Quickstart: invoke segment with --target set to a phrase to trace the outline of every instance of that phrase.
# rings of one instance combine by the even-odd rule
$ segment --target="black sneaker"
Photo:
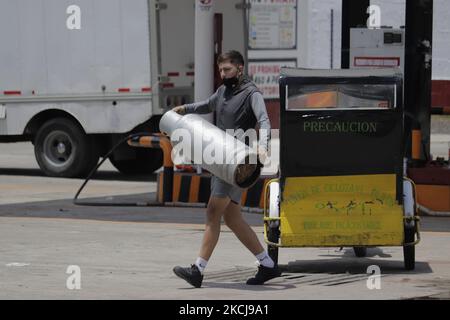
[[[200,288],[203,280],[203,276],[196,265],[195,264],[190,267],[185,268],[181,267],[178,266],[174,267],[173,272],[179,277],[183,279],[193,286],[197,288]]]
[[[277,277],[281,276],[281,273],[277,265],[276,267],[272,268],[265,267],[261,265],[258,267],[258,271],[254,277],[247,280],[247,285],[261,285],[265,283],[267,281]]]

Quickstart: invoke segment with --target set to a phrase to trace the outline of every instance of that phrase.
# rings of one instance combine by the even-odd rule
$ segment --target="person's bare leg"
[[[200,250],[199,257],[207,261],[209,260],[217,243],[219,238],[221,222],[221,218],[230,201],[228,197],[225,198],[211,197],[208,203],[206,217],[206,224],[202,244]]]
[[[246,248],[256,256],[261,253],[265,250],[262,246],[256,234],[252,228],[248,224],[243,217],[241,211],[241,206],[230,201],[224,212],[224,220],[226,225],[232,230],[239,240],[243,243]]]
[[[178,266],[174,267],[173,272],[179,277],[183,279],[196,288],[200,288],[203,280],[203,273],[218,241],[220,233],[221,218],[225,209],[230,201],[228,197],[225,198],[211,197],[208,203],[206,214],[206,224],[199,255],[195,263],[189,267],[185,268]]]
[[[256,234],[244,219],[242,215],[240,205],[230,202],[225,211],[224,218],[226,224],[235,234],[242,243],[253,253],[260,263],[258,270],[254,277],[249,278],[246,283],[249,285],[262,285],[267,281],[280,276],[281,274],[277,266],[264,249],[258,239]]]

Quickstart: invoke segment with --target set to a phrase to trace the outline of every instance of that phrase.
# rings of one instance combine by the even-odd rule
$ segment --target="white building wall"
[[[270,55],[271,59],[296,59],[298,67],[331,69],[331,31],[331,10],[334,9],[333,38],[333,68],[340,68],[341,64],[341,26],[342,4],[342,0],[298,0],[297,7],[297,48],[294,50],[273,50],[269,52],[262,50],[249,50],[249,59],[259,59],[266,58]]]
[[[381,10],[381,26],[389,26],[395,28],[400,28],[401,26],[405,26],[405,0],[371,0],[369,4],[379,6]]]
[[[342,12],[342,0],[299,0],[303,3],[300,7],[301,13],[300,19],[303,20],[303,27],[300,32],[306,31],[304,35],[300,35],[301,43],[307,44],[303,48],[303,58],[299,63],[301,67],[327,69],[331,69],[331,61],[333,61],[333,68],[341,68],[341,34],[342,26],[341,22]],[[331,13],[332,9],[334,16],[334,22],[332,28],[331,19]],[[333,58],[331,58],[331,48],[333,42]],[[330,36],[333,32],[333,37]]]
[[[330,12],[333,8],[334,10],[334,68],[340,68],[341,52],[341,29],[342,7],[341,0],[299,0],[299,53],[299,66],[310,68],[330,68],[330,34],[331,30],[330,23]],[[433,80],[450,80],[450,24],[448,20],[450,16],[450,1],[446,0],[434,0],[433,68]],[[370,5],[376,5],[380,6],[381,12],[381,25],[395,28],[399,28],[405,25],[405,0],[372,0]]]
[[[298,0],[298,19],[297,50],[281,50],[270,53],[274,59],[281,58],[297,58],[299,67],[329,69],[331,65],[331,10],[334,9],[333,62],[333,68],[340,68],[341,54],[342,0]],[[450,15],[450,0],[434,0],[434,58],[433,79],[450,79],[450,24],[447,19]],[[372,0],[370,4],[380,6],[381,12],[381,25],[399,28],[405,25],[405,0]],[[267,52],[253,51],[248,53],[250,59],[266,58]]]
[[[446,0],[434,0],[434,7],[433,40],[433,80],[450,80],[450,24],[448,20],[450,16],[450,1]],[[380,6],[381,10],[381,25],[390,26],[397,28],[405,25],[405,0],[372,0],[371,4]]]
[[[450,14],[450,1],[446,0],[434,0],[434,23],[433,27],[434,31],[433,38],[433,80],[450,80],[450,24],[449,20]]]

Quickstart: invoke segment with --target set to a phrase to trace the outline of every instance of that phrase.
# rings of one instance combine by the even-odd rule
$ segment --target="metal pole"
[[[203,101],[213,94],[214,90],[214,18],[214,0],[206,1],[196,0],[195,3],[195,82],[195,101]],[[202,117],[212,123],[212,115]]]
[[[431,99],[432,69],[432,63],[431,59],[432,49],[433,21],[433,0],[425,0],[421,1],[411,0],[406,0],[406,28],[405,51],[405,74],[404,79],[405,89],[405,111],[414,118],[406,118],[405,125],[405,132],[409,134],[414,129],[414,125],[419,124],[421,128],[423,149],[424,156],[428,157],[430,153]],[[408,156],[412,156],[412,150],[408,149]]]
[[[331,15],[330,24],[331,22],[330,31],[330,69],[333,69],[334,65],[334,9],[331,9]]]
[[[248,10],[250,9],[250,5],[249,3],[248,5],[246,0],[242,0],[242,9],[244,24],[244,48],[243,53],[246,64],[245,65],[245,74],[249,73],[248,72],[248,46],[249,38],[248,40],[249,35],[248,14]]]

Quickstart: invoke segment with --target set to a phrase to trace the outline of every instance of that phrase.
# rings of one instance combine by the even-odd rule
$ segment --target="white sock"
[[[202,275],[207,265],[208,261],[203,259],[204,258],[198,257],[195,263],[195,264],[198,268],[201,273]]]
[[[261,253],[257,255],[256,256],[256,257],[261,265],[268,268],[274,268],[275,264],[274,262],[268,254],[267,251],[265,251]]]

